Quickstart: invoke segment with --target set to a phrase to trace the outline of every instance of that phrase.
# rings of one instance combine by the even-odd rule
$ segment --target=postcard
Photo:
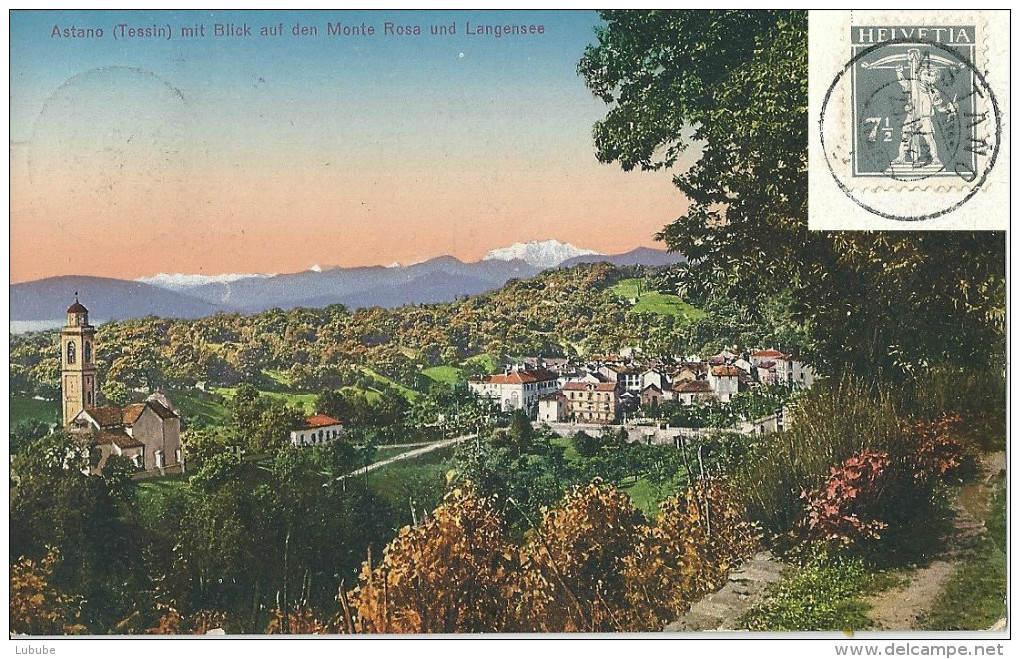
[[[193,639],[189,652],[222,652],[213,640],[330,637],[315,653],[356,637],[623,635],[731,645],[766,634],[790,643],[791,653],[845,652],[935,653],[943,631],[972,655],[1008,641],[1006,532],[1008,123],[1008,16],[992,12],[608,11],[19,10],[10,12],[9,633],[17,652],[135,652],[138,639]],[[87,648],[70,638],[109,639]]]

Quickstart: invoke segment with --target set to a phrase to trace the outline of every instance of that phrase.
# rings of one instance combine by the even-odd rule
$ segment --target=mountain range
[[[122,320],[152,315],[175,318],[195,318],[219,312],[253,313],[273,308],[320,307],[339,303],[352,308],[445,302],[494,290],[514,278],[529,278],[546,269],[603,261],[619,266],[642,265],[656,267],[683,262],[684,256],[644,247],[620,255],[604,255],[555,241],[522,243],[490,252],[481,261],[466,263],[452,256],[441,256],[411,266],[323,268],[288,274],[233,274],[209,276],[165,273],[133,281],[83,276],[62,276],[15,284],[10,287],[10,321],[41,321],[61,319],[76,291],[95,319]]]

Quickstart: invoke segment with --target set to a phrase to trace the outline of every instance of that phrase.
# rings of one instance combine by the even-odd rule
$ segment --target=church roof
[[[111,430],[100,430],[97,434],[97,443],[101,445],[108,444],[112,444],[121,449],[137,448],[144,446],[144,443],[130,436],[122,429],[119,429]]]
[[[130,426],[136,423],[147,407],[163,420],[174,418],[178,416],[175,412],[158,402],[152,400],[141,403],[128,404],[122,407],[111,405],[92,408],[84,411],[104,430],[123,426]]]
[[[91,416],[101,428],[106,428],[120,426],[124,424],[122,411],[120,407],[113,405],[108,405],[85,410]]]
[[[178,417],[179,415],[171,409],[167,407],[160,402],[155,400],[147,400],[143,405],[150,407],[161,419],[169,419]]]
[[[67,309],[67,313],[88,313],[88,309],[85,307],[76,299],[74,303]]]
[[[122,422],[126,425],[131,425],[135,423],[144,411],[146,407],[146,403],[137,403],[124,406],[122,410]]]

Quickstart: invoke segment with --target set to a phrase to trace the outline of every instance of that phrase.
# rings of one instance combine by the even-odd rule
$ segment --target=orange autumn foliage
[[[576,486],[568,492],[559,507],[546,511],[540,524],[522,550],[521,597],[518,613],[520,627],[525,631],[546,632],[624,631],[627,627],[623,610],[625,586],[622,574],[623,560],[632,550],[644,520],[626,495],[597,481],[585,486]]]
[[[351,607],[356,610],[355,631],[363,633],[447,633],[496,632],[506,630],[510,619],[515,567],[515,551],[507,539],[503,521],[489,499],[478,497],[469,485],[449,492],[431,516],[415,527],[404,527],[386,549],[379,565],[364,564],[359,585],[350,595]]]
[[[633,630],[661,629],[664,623],[675,619],[688,610],[692,603],[723,585],[732,569],[756,550],[760,536],[759,529],[741,519],[725,482],[716,478],[697,482],[683,494],[678,494],[661,503],[659,515],[654,525],[644,527],[633,552],[624,559],[623,573],[627,588],[626,596]]]
[[[51,586],[54,566],[59,560],[59,551],[51,548],[41,562],[23,556],[10,568],[10,634],[15,635],[59,635],[88,633],[86,629],[78,620],[80,613],[80,601]]]

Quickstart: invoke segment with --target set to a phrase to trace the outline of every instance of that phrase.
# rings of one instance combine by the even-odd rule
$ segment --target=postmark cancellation
[[[1008,34],[995,26],[995,12],[811,12],[809,54],[810,88],[809,215],[812,229],[1004,229],[1008,221],[1008,203],[1000,205],[996,214],[985,211],[992,196],[1008,197],[1008,150],[1006,112],[1008,105]]]

